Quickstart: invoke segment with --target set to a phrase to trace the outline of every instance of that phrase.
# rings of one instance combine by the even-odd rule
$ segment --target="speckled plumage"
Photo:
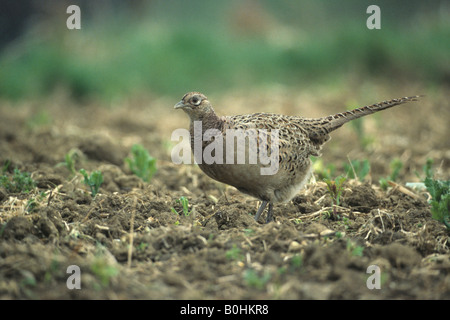
[[[270,132],[274,129],[278,129],[279,165],[278,171],[273,175],[261,175],[260,170],[264,165],[260,163],[252,164],[227,164],[223,160],[223,164],[211,163],[213,164],[199,163],[200,169],[213,179],[233,186],[242,192],[264,201],[255,216],[257,220],[268,203],[269,211],[267,217],[267,222],[271,220],[273,203],[290,201],[307,181],[311,174],[311,162],[308,156],[320,156],[322,147],[330,138],[329,133],[351,120],[401,104],[411,101],[417,101],[418,96],[395,99],[320,118],[307,118],[267,113],[257,113],[245,115],[223,116],[217,116],[206,96],[198,92],[188,92],[175,107],[183,109],[190,117],[191,147],[194,151],[194,121],[201,121],[202,127],[202,134],[209,129],[217,129],[226,141],[226,129],[254,129],[261,133]],[[202,141],[202,151],[208,145],[211,141]]]

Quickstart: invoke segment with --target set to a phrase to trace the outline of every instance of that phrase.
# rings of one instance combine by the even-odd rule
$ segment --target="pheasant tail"
[[[418,101],[419,96],[413,96],[409,97],[405,97],[382,102],[358,108],[326,117],[322,118],[326,123],[323,128],[329,133],[337,129],[346,123],[350,121],[373,113],[393,107],[407,102],[414,101]]]

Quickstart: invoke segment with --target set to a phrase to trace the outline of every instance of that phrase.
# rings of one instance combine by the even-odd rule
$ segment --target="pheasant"
[[[190,118],[191,149],[200,168],[206,175],[218,181],[235,187],[240,191],[261,200],[261,204],[255,215],[255,220],[259,219],[268,204],[268,210],[266,224],[272,220],[274,203],[287,202],[293,198],[296,194],[306,183],[311,175],[311,163],[310,156],[320,156],[322,147],[330,138],[329,134],[349,121],[411,101],[417,101],[420,96],[414,96],[395,99],[378,103],[320,118],[308,118],[268,113],[257,113],[245,115],[223,116],[217,116],[209,100],[204,94],[197,92],[189,92],[175,105],[175,109],[182,109]],[[247,161],[239,163],[226,160],[237,160],[239,147],[246,149],[245,156],[249,158],[252,151],[258,156],[265,154],[276,155],[276,169],[271,173],[262,174],[262,169],[267,168],[267,161]],[[252,145],[251,139],[243,140],[232,148],[225,148],[237,137],[230,132],[254,132],[257,137]],[[201,156],[207,151],[211,151],[210,155],[217,161],[202,161]],[[276,136],[270,133],[277,132]],[[208,132],[210,137],[205,138]],[[214,148],[210,147],[215,142]]]

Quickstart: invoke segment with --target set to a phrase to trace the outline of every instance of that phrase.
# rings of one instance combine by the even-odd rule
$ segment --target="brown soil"
[[[266,225],[252,219],[259,203],[234,189],[211,180],[194,165],[174,165],[170,159],[170,135],[173,129],[187,127],[187,117],[181,112],[174,113],[172,107],[179,99],[149,97],[121,103],[120,108],[98,105],[72,105],[68,99],[56,96],[49,100],[10,106],[5,101],[0,109],[0,165],[10,159],[11,164],[5,174],[10,175],[14,168],[30,172],[38,187],[29,193],[12,193],[0,187],[0,299],[70,299],[74,298],[139,299],[424,299],[450,299],[450,265],[449,234],[444,225],[432,219],[426,193],[401,187],[407,182],[418,181],[427,157],[434,159],[435,173],[448,180],[450,169],[449,92],[415,103],[401,106],[366,119],[363,126],[372,141],[366,149],[361,148],[356,135],[349,124],[338,130],[324,149],[323,164],[336,164],[338,174],[343,173],[342,165],[350,159],[369,159],[372,169],[365,181],[347,180],[336,217],[324,182],[312,182],[289,203],[276,205],[274,211],[275,221]],[[224,97],[209,97],[216,103],[216,112],[233,114],[265,111],[316,116],[342,111],[345,93],[318,97],[270,92],[246,95],[234,93],[230,108],[224,108]],[[142,144],[158,161],[158,171],[148,184],[132,174],[124,161],[134,143]],[[76,169],[100,170],[105,177],[99,193],[93,200],[80,174],[73,175],[65,166],[59,165],[70,150],[77,155]],[[405,165],[395,186],[383,192],[377,181],[390,173],[389,162],[399,157]],[[366,282],[371,273],[366,272],[369,265],[377,265],[381,272],[381,289],[368,290]],[[79,265],[81,273],[81,290],[67,288],[69,265]],[[185,216],[177,200],[182,196],[188,197],[190,214]],[[355,98],[366,104],[378,101],[362,96]],[[387,91],[381,98],[396,98],[396,94]],[[35,204],[34,209],[29,205],[32,198]]]

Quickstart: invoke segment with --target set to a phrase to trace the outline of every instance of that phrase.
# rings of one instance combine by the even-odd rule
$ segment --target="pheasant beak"
[[[174,107],[175,109],[184,108],[185,106],[185,105],[182,100],[178,102]]]

